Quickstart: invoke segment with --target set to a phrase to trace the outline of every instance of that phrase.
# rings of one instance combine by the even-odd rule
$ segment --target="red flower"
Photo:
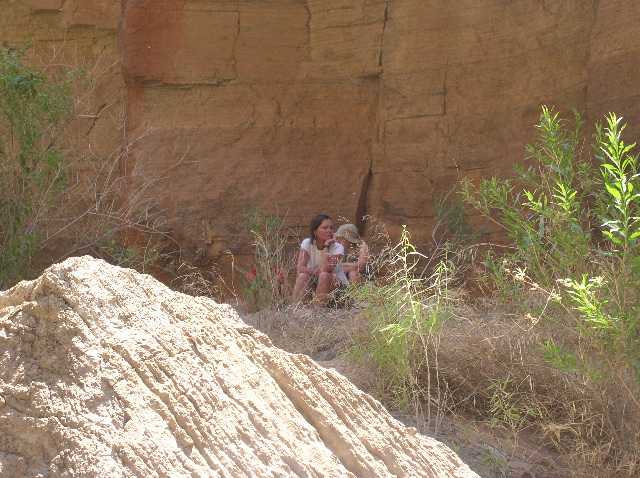
[[[274,273],[275,272],[279,279],[279,281],[284,282],[285,278],[285,277],[280,267],[277,264],[273,266]],[[257,275],[257,270],[258,269],[254,268],[246,274],[246,278],[248,282],[253,282],[255,278]]]
[[[246,278],[248,282],[253,282],[254,279],[257,274],[257,270],[258,269],[254,268],[246,274]]]

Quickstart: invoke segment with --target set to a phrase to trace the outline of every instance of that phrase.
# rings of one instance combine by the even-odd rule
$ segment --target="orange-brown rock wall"
[[[434,197],[447,191],[458,179],[507,172],[512,164],[525,158],[524,145],[533,139],[541,104],[565,113],[575,106],[590,122],[613,110],[630,122],[629,133],[639,132],[640,106],[636,100],[640,92],[637,76],[640,36],[636,35],[640,5],[632,0],[585,1],[581,0],[442,1],[400,0],[217,0],[131,0],[94,2],[90,9],[81,1],[13,0],[8,5],[23,26],[10,25],[12,33],[31,28],[44,38],[65,23],[93,39],[92,55],[111,55],[122,67],[103,90],[122,94],[127,121],[127,142],[135,144],[135,159],[151,178],[163,174],[167,197],[162,199],[171,233],[189,259],[207,267],[217,262],[226,271],[233,257],[241,262],[251,254],[251,238],[243,228],[242,215],[252,207],[288,217],[290,224],[305,226],[313,214],[326,213],[355,221],[367,213],[385,222],[394,235],[406,223],[417,242],[426,241],[433,225]],[[98,52],[94,42],[101,34],[110,47]]]
[[[172,216],[181,218],[174,223],[174,232],[187,247],[187,256],[203,265],[213,261],[229,261],[228,250],[235,255],[250,253],[250,237],[243,229],[242,216],[251,208],[263,208],[267,213],[287,215],[291,224],[307,223],[312,216],[321,212],[354,218],[364,182],[372,165],[380,80],[380,51],[387,2],[268,2],[213,2],[127,1],[123,21],[124,70],[132,88],[140,91],[137,114],[139,121],[130,128],[133,136],[151,128],[154,132],[137,152],[141,158],[153,158],[159,167],[170,167],[181,159],[166,182],[172,198],[166,203]]]

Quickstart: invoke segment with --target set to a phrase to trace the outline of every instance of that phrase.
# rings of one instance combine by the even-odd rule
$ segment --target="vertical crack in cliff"
[[[241,23],[240,15],[241,17],[240,9],[236,10],[237,16],[237,27],[231,50],[232,52],[232,66],[234,79],[238,80],[237,62],[236,49],[238,41],[240,35]]]
[[[363,180],[357,205],[355,223],[361,234],[364,234],[366,223],[367,209],[367,205],[369,189],[372,177],[372,170],[373,162],[372,153],[370,150],[370,155],[369,168]]]
[[[365,234],[366,218],[368,215],[368,197],[373,174],[373,169],[374,149],[373,151],[374,137],[369,141],[369,167],[363,179],[360,191],[356,213],[355,223],[361,233]],[[384,37],[388,20],[390,0],[387,0],[385,7],[383,16],[379,42],[378,71],[377,80],[378,84],[377,99],[377,104],[373,116],[377,119],[371,123],[377,128],[378,120],[377,122],[380,101],[382,77],[384,71],[383,64]]]
[[[443,103],[442,116],[446,116],[447,110],[447,81],[449,69],[449,65],[450,55],[448,55],[445,67],[445,71],[442,88],[443,94]]]
[[[379,78],[382,74],[383,70],[383,40],[385,32],[388,19],[389,0],[387,0],[384,13],[381,33],[380,36],[379,47],[378,70]]]
[[[307,14],[306,31],[308,36],[307,39],[307,43],[309,48],[311,48],[311,23],[312,15],[311,10],[309,4],[309,2],[305,1],[306,2],[302,2],[304,7],[306,10]]]

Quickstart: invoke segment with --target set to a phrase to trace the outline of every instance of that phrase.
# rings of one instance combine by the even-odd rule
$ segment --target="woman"
[[[326,307],[328,296],[341,282],[347,284],[347,279],[341,264],[344,249],[342,245],[336,242],[333,229],[333,223],[330,217],[325,215],[319,215],[312,219],[310,229],[310,236],[302,241],[297,263],[297,278],[293,293],[293,304],[301,303],[315,288],[313,303],[315,307]]]
[[[355,284],[359,284],[363,283],[367,275],[366,270],[369,257],[368,245],[360,238],[357,227],[353,224],[345,224],[339,227],[335,235],[336,239],[343,247],[345,252],[343,258],[342,267],[350,283]]]

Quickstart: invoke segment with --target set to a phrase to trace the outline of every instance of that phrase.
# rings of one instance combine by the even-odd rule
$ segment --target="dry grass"
[[[449,322],[440,339],[437,349],[426,352],[437,357],[438,370],[423,370],[422,383],[429,374],[438,377],[437,384],[441,387],[440,402],[430,404],[441,408],[446,415],[470,416],[509,429],[515,439],[522,430],[558,456],[554,464],[556,471],[550,476],[567,477],[632,477],[638,475],[640,460],[638,409],[634,399],[639,391],[631,377],[614,387],[596,383],[584,374],[562,371],[544,362],[539,345],[550,336],[569,347],[578,345],[579,337],[567,330],[547,323],[535,323],[523,313],[492,303],[477,304],[466,309],[465,319],[455,322]]]

